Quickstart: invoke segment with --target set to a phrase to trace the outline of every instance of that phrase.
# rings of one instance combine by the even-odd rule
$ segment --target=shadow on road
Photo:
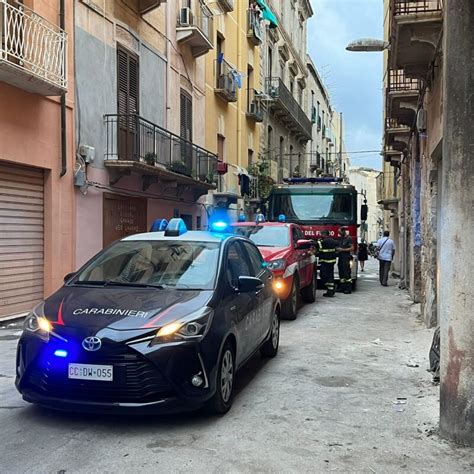
[[[161,415],[126,415],[114,414],[106,415],[58,411],[34,405],[28,405],[19,409],[16,415],[21,423],[40,425],[45,428],[58,429],[64,428],[81,431],[85,429],[95,430],[99,429],[108,432],[118,430],[123,433],[138,430],[142,432],[153,431],[157,428],[173,428],[183,429],[191,427],[198,428],[202,426],[207,426],[211,423],[220,421],[221,417],[209,413],[204,409],[182,413]],[[240,369],[236,376],[235,382],[234,403],[249,387],[262,369],[270,361],[256,354]],[[229,415],[233,414],[231,409]]]

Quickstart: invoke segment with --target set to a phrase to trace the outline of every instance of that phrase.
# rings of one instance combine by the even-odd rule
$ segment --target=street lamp
[[[390,49],[390,43],[386,41],[377,39],[367,38],[363,38],[350,42],[346,47],[346,51],[357,52],[380,52],[385,50]]]

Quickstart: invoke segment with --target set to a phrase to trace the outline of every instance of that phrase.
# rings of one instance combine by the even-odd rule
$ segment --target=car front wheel
[[[301,293],[303,301],[306,303],[314,303],[316,299],[316,291],[317,285],[316,274],[316,270],[313,274],[312,279],[310,285],[309,285],[302,289]]]
[[[293,283],[288,298],[282,302],[282,314],[285,319],[294,320],[296,319],[299,305],[299,298],[300,294],[299,281],[298,275],[294,274]]]
[[[233,348],[229,341],[227,341],[223,348],[219,363],[216,379],[216,392],[209,402],[208,408],[213,413],[222,415],[228,412],[231,407],[233,399],[235,368],[235,357]]]
[[[272,358],[276,356],[278,351],[280,334],[280,318],[279,314],[277,310],[275,310],[272,321],[269,338],[267,340],[263,345],[260,350],[262,356]]]

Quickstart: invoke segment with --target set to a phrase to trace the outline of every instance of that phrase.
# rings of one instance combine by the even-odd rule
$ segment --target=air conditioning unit
[[[250,105],[249,110],[250,108],[249,113],[254,116],[258,116],[262,115],[262,109],[261,104],[256,102],[252,102]]]
[[[180,26],[191,26],[193,18],[192,17],[192,12],[190,8],[188,7],[184,7],[180,9],[179,22]]]
[[[421,109],[418,111],[417,118],[417,128],[419,132],[426,132],[427,126],[427,112],[425,109]]]

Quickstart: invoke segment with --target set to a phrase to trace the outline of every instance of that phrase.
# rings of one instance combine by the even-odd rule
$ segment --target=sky
[[[347,151],[381,150],[382,137],[382,107],[383,53],[354,53],[345,50],[346,45],[353,40],[368,37],[383,39],[383,0],[310,0],[315,14],[308,23],[308,49],[330,94],[332,105],[338,112],[342,112],[345,126],[344,138]],[[364,154],[355,153],[350,155],[352,166],[364,166],[376,169],[381,169],[382,158],[378,153]]]

